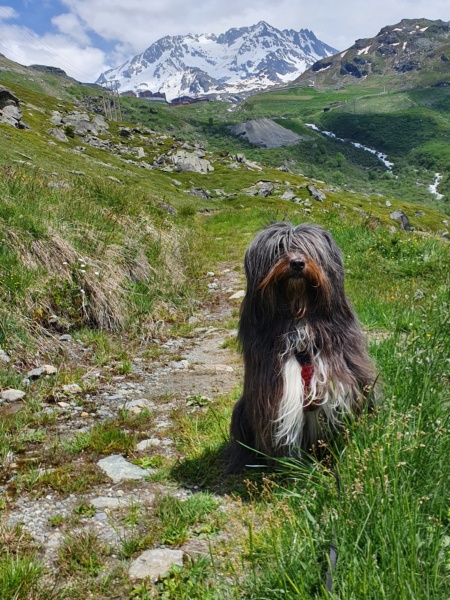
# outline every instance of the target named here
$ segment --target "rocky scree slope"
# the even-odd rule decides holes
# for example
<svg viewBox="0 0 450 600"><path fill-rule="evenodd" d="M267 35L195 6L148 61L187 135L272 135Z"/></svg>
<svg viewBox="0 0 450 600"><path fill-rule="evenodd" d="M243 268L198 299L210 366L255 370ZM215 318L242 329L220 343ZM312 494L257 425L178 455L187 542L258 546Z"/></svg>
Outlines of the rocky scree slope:
<svg viewBox="0 0 450 600"><path fill-rule="evenodd" d="M398 83L406 84L408 76L420 73L425 77L431 77L431 83L438 85L450 85L450 23L439 20L415 19L405 19L397 24L384 27L374 38L359 39L348 49L331 57L322 58L314 64L297 79L295 83L314 83L318 85L333 85L363 78L373 75L383 76L392 75L398 77Z"/></svg>

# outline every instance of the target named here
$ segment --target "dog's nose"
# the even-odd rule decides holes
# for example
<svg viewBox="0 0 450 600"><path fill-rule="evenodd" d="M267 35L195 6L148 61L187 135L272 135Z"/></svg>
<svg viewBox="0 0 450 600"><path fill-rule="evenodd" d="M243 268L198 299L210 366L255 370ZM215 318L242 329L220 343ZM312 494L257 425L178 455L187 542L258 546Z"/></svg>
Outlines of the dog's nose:
<svg viewBox="0 0 450 600"><path fill-rule="evenodd" d="M290 266L293 270L298 271L300 271L304 269L305 267L305 263L303 260L299 259L292 259L290 262Z"/></svg>

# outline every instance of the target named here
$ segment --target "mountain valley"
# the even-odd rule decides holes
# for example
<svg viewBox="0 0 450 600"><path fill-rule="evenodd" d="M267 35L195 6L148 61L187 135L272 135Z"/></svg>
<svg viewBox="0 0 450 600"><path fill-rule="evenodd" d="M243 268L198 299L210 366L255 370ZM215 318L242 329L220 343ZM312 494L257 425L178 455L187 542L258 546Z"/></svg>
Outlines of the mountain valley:
<svg viewBox="0 0 450 600"><path fill-rule="evenodd" d="M22 66L0 56L0 593L1 599L196 600L329 598L375 600L395 589L399 600L444 598L449 582L449 397L450 181L449 177L450 89L447 82L446 23L405 20L343 54L331 56L332 48L315 46L310 33L281 32L314 51L311 65L296 83L252 93L242 102L214 100L180 107L117 94L98 85L82 85L55 69ZM248 469L244 475L226 475L223 464L232 407L241 393L242 363L236 338L240 304L245 293L244 254L255 233L272 221L314 222L328 229L342 250L348 294L360 319L383 386L379 406L348 425L323 462L280 459L272 469ZM194 70L175 93L224 94L228 82L211 79ZM416 40L421 69L395 69L406 60L403 35ZM336 542L338 557L331 594L325 588L331 540ZM256 33L244 28L228 32L222 42L229 48ZM279 64L264 63L265 83L281 85ZM144 71L143 54L128 77L123 85L139 86ZM256 54L251 54L247 89L259 89ZM291 56L286 79L301 70ZM368 70L359 78L342 61ZM396 53L380 55L381 40ZM247 95L243 85L228 93ZM164 38L171 53L177 40Z"/></svg>

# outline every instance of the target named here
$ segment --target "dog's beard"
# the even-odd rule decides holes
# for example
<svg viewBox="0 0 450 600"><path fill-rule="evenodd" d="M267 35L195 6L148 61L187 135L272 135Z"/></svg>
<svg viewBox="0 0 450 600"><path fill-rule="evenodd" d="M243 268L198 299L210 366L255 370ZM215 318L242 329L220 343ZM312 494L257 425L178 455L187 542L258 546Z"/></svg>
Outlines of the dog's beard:
<svg viewBox="0 0 450 600"><path fill-rule="evenodd" d="M287 279L285 286L285 292L291 315L298 319L303 318L306 312L307 304L307 298L308 286L306 280L302 276L298 277L291 277Z"/></svg>

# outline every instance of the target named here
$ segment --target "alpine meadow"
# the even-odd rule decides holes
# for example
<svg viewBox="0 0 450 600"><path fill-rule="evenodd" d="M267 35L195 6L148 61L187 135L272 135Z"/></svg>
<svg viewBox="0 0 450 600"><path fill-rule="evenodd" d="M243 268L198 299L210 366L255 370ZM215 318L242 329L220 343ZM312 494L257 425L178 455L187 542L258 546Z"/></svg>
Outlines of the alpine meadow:
<svg viewBox="0 0 450 600"><path fill-rule="evenodd" d="M450 150L450 22L406 19L334 57L330 47L295 81L242 95L220 93L168 103L154 95L123 94L96 84L80 84L55 68L22 66L0 56L0 600L120 599L221 600L243 598L257 600L448 600L450 587ZM346 293L360 321L376 371L379 400L344 425L321 459L278 457L264 467L249 467L240 474L228 474L224 466L233 407L242 394L243 366L237 335L241 303L245 293L244 254L258 231L276 221L317 224L330 232L343 254Z"/></svg>

